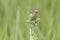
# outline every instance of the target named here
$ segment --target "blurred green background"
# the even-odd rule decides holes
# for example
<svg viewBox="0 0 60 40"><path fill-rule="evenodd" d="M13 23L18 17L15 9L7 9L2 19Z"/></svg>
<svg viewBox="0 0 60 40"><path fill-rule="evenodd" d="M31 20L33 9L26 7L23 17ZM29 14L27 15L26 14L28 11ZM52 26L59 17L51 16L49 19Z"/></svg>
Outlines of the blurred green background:
<svg viewBox="0 0 60 40"><path fill-rule="evenodd" d="M39 19L41 19L39 24L37 25L40 25L36 27L39 27L35 29L35 34L37 35L36 39L37 37L37 40L60 40L60 0L0 0L0 40L30 40L30 35L29 34L30 30L29 32L29 26L27 22L24 20L27 20L28 15L31 13L33 13L34 10L37 9L39 10L39 15L37 16L41 18Z"/></svg>

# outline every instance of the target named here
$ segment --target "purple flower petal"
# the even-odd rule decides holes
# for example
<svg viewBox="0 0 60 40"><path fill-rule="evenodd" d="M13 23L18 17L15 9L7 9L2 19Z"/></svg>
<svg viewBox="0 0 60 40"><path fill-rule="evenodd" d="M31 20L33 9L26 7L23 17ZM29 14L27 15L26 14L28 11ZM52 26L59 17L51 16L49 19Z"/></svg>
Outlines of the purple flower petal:
<svg viewBox="0 0 60 40"><path fill-rule="evenodd" d="M34 10L34 14L38 14L38 10Z"/></svg>

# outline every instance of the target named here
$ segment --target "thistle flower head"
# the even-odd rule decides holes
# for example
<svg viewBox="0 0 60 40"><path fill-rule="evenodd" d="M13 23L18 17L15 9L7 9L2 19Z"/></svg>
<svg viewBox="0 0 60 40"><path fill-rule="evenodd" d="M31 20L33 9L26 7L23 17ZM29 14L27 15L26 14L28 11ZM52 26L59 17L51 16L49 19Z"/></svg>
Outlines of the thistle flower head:
<svg viewBox="0 0 60 40"><path fill-rule="evenodd" d="M38 10L34 10L34 13L35 15L38 14Z"/></svg>
<svg viewBox="0 0 60 40"><path fill-rule="evenodd" d="M38 24L40 22L40 18L37 18L36 14L37 15L38 14L38 10L34 10L34 14L29 14L28 20L25 20L29 23L31 23Z"/></svg>

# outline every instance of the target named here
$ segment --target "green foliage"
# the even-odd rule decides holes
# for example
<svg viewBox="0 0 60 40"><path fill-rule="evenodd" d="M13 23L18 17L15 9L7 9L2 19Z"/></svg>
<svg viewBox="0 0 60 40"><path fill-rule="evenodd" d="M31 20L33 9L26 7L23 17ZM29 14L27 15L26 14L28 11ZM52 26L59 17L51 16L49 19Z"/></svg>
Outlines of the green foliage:
<svg viewBox="0 0 60 40"><path fill-rule="evenodd" d="M37 15L33 14L29 14L31 15L28 15L28 19L25 21L29 23L29 24L33 23L34 24L38 24L40 22L40 18L37 18Z"/></svg>
<svg viewBox="0 0 60 40"><path fill-rule="evenodd" d="M40 21L39 25L35 28L35 34L38 40L60 40L60 0L0 0L0 40L30 40L29 30L29 26L27 22L24 20L27 20L28 15L32 13L33 13L34 10L37 9L39 10L39 13L37 17L40 17Z"/></svg>

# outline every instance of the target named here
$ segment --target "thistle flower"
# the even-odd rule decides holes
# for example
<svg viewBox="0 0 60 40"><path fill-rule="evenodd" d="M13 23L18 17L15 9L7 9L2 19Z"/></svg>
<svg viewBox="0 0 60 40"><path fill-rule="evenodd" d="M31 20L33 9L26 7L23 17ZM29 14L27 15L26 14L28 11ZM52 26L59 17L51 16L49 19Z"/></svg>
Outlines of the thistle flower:
<svg viewBox="0 0 60 40"><path fill-rule="evenodd" d="M34 14L30 14L28 17L28 20L25 20L29 23L30 31L30 40L33 39L33 40L37 40L37 39L34 34L34 26L35 28L40 21L40 18L37 18L36 14L37 15L38 14L38 10L34 10Z"/></svg>
<svg viewBox="0 0 60 40"><path fill-rule="evenodd" d="M38 10L34 10L34 14L30 14L28 18L28 20L25 20L29 23L33 23L36 24L40 22L40 18L37 18L36 14L37 15L38 14Z"/></svg>
<svg viewBox="0 0 60 40"><path fill-rule="evenodd" d="M34 10L34 13L35 15L38 14L38 10Z"/></svg>

